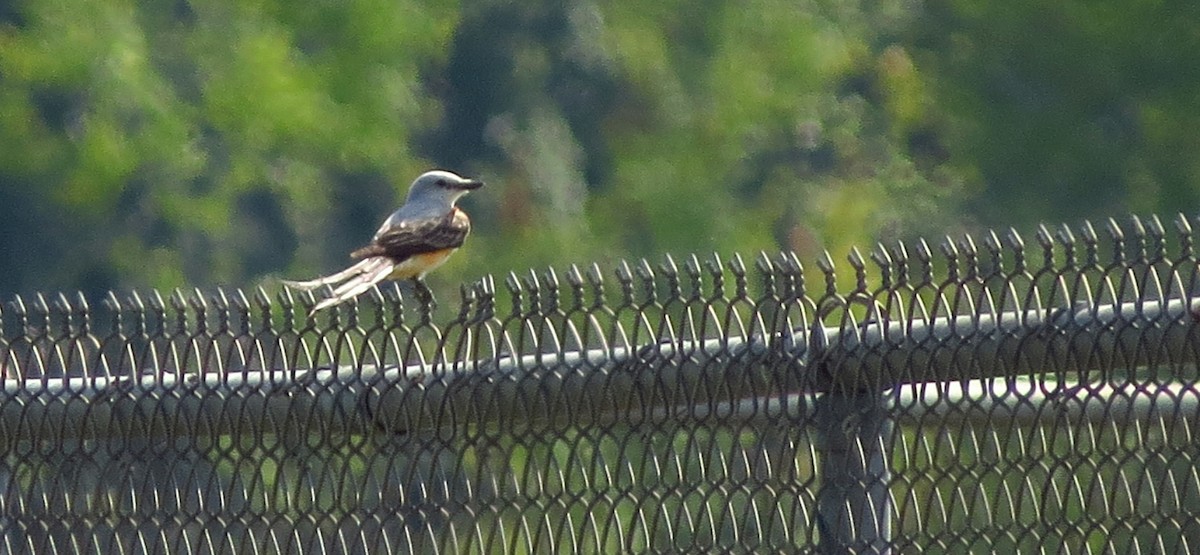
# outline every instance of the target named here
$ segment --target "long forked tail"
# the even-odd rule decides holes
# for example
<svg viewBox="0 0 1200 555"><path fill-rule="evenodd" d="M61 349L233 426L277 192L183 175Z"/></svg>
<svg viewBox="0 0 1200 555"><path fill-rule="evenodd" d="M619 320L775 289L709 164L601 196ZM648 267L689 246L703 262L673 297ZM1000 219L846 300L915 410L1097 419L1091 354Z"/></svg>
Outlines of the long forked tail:
<svg viewBox="0 0 1200 555"><path fill-rule="evenodd" d="M283 284L291 288L304 291L310 291L325 285L336 284L363 273L373 265L373 259L369 258L362 260L351 266L337 273L311 280L305 281L298 281L282 280Z"/></svg>
<svg viewBox="0 0 1200 555"><path fill-rule="evenodd" d="M307 281L282 281L286 285L292 288L305 291L312 290L325 285L336 285L330 296L315 305L310 314L327 307L333 306L350 299L369 289L377 283L387 278L394 268L394 263L386 257L371 257L362 260L346 269L331 275Z"/></svg>

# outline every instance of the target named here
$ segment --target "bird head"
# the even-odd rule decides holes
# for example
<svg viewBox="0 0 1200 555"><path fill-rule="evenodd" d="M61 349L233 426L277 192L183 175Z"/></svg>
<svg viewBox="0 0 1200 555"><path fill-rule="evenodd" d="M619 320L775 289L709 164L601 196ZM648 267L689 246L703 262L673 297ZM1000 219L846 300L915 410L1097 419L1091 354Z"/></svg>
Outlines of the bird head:
<svg viewBox="0 0 1200 555"><path fill-rule="evenodd" d="M407 198L408 203L435 204L447 206L453 206L457 199L469 192L484 185L483 181L465 178L451 172L440 170L433 170L420 175L411 185Z"/></svg>

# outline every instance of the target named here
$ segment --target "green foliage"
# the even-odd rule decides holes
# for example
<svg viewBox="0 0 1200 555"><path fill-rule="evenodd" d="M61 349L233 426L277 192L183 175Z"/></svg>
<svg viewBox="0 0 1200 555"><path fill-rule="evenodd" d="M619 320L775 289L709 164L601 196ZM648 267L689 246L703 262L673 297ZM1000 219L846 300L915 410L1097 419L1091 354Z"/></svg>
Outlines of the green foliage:
<svg viewBox="0 0 1200 555"><path fill-rule="evenodd" d="M991 4L965 0L856 2L852 0L654 2L569 0L448 2L392 0L138 3L112 0L77 5L48 0L25 0L0 10L0 213L0 292L81 288L94 295L107 288L252 285L273 275L304 277L338 268L400 201L412 176L433 165L483 177L492 184L463 202L477 224L469 245L434 277L436 288L512 270L672 252L795 250L808 261L827 248L839 259L853 245L973 228L976 221L1005 225L1142 211L1184 211L1199 199L1198 81L1196 7L1105 2Z"/></svg>
<svg viewBox="0 0 1200 555"><path fill-rule="evenodd" d="M437 121L436 104L417 86L422 65L442 59L457 16L454 6L427 6L412 2L362 2L296 6L284 2L160 4L98 2L80 6L34 1L21 4L0 31L0 132L11 147L0 161L0 188L15 199L6 209L38 206L45 218L32 225L1 225L10 250L23 250L22 239L38 234L53 234L58 251L27 256L4 273L5 289L159 286L244 282L294 263L313 268L333 262L325 252L348 243L325 239L370 228L340 212L366 211L395 201L397 191L377 183L403 181L424 166L408 149L406 138ZM49 282L30 282L28 266L50 266Z"/></svg>
<svg viewBox="0 0 1200 555"><path fill-rule="evenodd" d="M1200 98L1194 92L1200 77L1200 36L1193 31L1200 20L1200 7L1192 3L1071 2L1051 4L1024 1L1004 4L958 0L931 2L928 25L914 30L922 64L939 77L930 82L953 124L947 127L948 151L979 180L978 212L988 220L998 223L1118 214L1128 211L1192 212L1200 198L1200 174L1196 153L1200 143L1192 130L1200 121Z"/></svg>

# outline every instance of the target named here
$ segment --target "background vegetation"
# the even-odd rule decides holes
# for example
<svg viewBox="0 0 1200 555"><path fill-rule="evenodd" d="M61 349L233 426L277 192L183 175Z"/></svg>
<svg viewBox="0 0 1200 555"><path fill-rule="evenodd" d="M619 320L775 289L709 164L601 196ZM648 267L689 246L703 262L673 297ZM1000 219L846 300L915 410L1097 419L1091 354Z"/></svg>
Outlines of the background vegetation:
<svg viewBox="0 0 1200 555"><path fill-rule="evenodd" d="M301 278L338 268L400 200L413 176L434 165L485 178L491 185L463 202L477 222L473 242L433 278L435 289L496 272L669 252L796 250L805 261L826 247L839 257L853 244L1012 225L1158 211L1192 213L1200 197L1200 4L1187 2L907 0L501 1L355 0L293 3L280 0L170 2L21 0L0 6L0 293L81 289L94 298L107 289L190 286L252 286L282 276Z"/></svg>

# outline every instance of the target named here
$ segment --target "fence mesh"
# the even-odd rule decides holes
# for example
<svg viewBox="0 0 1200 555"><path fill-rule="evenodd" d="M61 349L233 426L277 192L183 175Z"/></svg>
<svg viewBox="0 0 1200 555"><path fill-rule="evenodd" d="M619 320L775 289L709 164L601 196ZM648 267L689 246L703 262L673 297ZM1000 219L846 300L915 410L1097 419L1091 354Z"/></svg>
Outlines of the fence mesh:
<svg viewBox="0 0 1200 555"><path fill-rule="evenodd" d="M1038 229L1029 245L1016 231L881 246L836 266L828 255L806 270L792 254L726 258L693 256L649 262L482 279L436 305L425 288L391 284L346 306L308 316L314 298L266 290L113 294L101 302L60 294L16 298L2 306L0 429L0 549L7 553L429 553L922 552L1190 553L1200 551L1200 511L1197 263L1191 221L1181 215L1164 228L1158 218Z"/></svg>

